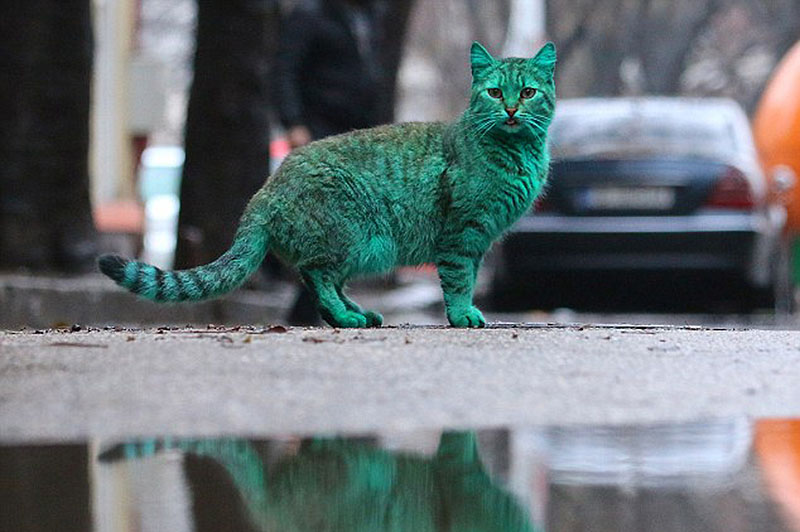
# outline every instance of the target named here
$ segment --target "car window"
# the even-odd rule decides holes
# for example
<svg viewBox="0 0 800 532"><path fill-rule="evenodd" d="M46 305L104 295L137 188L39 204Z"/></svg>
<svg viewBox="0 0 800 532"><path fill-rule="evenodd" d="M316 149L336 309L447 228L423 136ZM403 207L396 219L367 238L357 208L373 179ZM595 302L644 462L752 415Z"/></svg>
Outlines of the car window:
<svg viewBox="0 0 800 532"><path fill-rule="evenodd" d="M550 130L551 150L554 158L580 158L590 156L611 157L630 154L671 156L728 157L737 152L737 136L730 114L711 107L693 106L670 106L664 109L647 109L629 105L624 107L612 105L605 109L582 108L577 107L557 112Z"/></svg>

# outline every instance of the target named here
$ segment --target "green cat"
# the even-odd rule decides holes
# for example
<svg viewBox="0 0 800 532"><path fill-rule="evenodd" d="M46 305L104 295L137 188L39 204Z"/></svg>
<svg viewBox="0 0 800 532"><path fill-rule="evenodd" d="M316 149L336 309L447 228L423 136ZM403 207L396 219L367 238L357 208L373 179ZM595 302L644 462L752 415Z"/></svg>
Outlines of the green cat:
<svg viewBox="0 0 800 532"><path fill-rule="evenodd" d="M476 41L471 48L472 87L469 108L453 123L407 123L361 130L320 140L294 151L253 197L243 215L231 248L213 263L187 270L165 272L153 266L111 255L100 257L99 268L123 287L146 298L164 303L212 298L238 287L261 263L268 248L299 271L325 321L336 327L381 326L381 314L363 310L342 292L347 280L355 275L390 271L396 266L435 263L440 276L448 322L455 327L484 327L485 319L472 302L475 277L483 256L493 241L528 209L545 184L549 163L546 138L555 105L554 69L556 60L555 46L549 42L531 59L513 58L495 59Z"/></svg>
<svg viewBox="0 0 800 532"><path fill-rule="evenodd" d="M459 532L535 532L526 511L514 497L496 485L482 465L474 432L444 432L437 451L432 457L390 452L364 443L343 439L314 439L305 441L296 455L283 457L272 467L267 468L253 445L238 439L150 441L124 444L104 452L99 459L104 462L152 456L163 450L180 449L186 453L210 458L226 470L241 498L243 508L254 530L300 532L308 531L353 532L397 531L426 532L444 531Z"/></svg>

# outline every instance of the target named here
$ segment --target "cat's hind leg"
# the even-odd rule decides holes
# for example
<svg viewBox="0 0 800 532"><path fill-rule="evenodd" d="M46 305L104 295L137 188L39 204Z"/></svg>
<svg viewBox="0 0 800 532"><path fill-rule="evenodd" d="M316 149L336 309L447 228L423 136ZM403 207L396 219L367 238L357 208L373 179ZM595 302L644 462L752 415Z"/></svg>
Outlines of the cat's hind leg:
<svg viewBox="0 0 800 532"><path fill-rule="evenodd" d="M345 305L347 309L364 315L367 320L367 327L380 327L383 323L383 316L379 313L369 310L365 311L356 303L347 297L343 290L343 286L337 286L337 293Z"/></svg>
<svg viewBox="0 0 800 532"><path fill-rule="evenodd" d="M367 326L367 318L363 313L350 309L342 299L334 281L334 276L330 271L318 269L300 271L301 275L305 284L314 297L317 307L323 319L333 327L350 328L362 328Z"/></svg>

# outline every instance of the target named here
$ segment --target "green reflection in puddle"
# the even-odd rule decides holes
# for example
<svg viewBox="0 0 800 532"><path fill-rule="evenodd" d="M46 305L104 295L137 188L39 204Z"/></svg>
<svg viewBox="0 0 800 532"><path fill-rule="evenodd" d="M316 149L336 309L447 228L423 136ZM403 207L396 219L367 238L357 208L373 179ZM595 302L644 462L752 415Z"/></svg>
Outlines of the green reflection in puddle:
<svg viewBox="0 0 800 532"><path fill-rule="evenodd" d="M429 457L388 451L374 446L364 439L316 438L303 440L294 453L287 454L269 468L254 444L242 439L154 440L127 443L111 448L99 457L104 462L151 457L170 448L189 454L208 458L225 468L242 500L249 520L258 530L305 531L311 530L348 531L396 530L401 531L535 531L525 511L512 496L495 485L485 470L479 456L475 432L444 432L435 454Z"/></svg>

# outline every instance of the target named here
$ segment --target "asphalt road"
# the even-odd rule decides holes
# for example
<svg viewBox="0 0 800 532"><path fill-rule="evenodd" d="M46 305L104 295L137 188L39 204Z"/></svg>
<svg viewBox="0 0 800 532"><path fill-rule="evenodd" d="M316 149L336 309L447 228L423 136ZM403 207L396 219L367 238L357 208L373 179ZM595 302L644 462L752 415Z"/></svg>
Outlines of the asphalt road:
<svg viewBox="0 0 800 532"><path fill-rule="evenodd" d="M457 330L446 328L388 328L358 331L329 329L207 329L11 332L0 333L0 441L55 441L152 436L273 435L286 433L365 432L384 430L453 427L525 426L535 424L619 424L669 422L733 416L800 416L800 332L633 326L610 327L529 325L478 330Z"/></svg>

